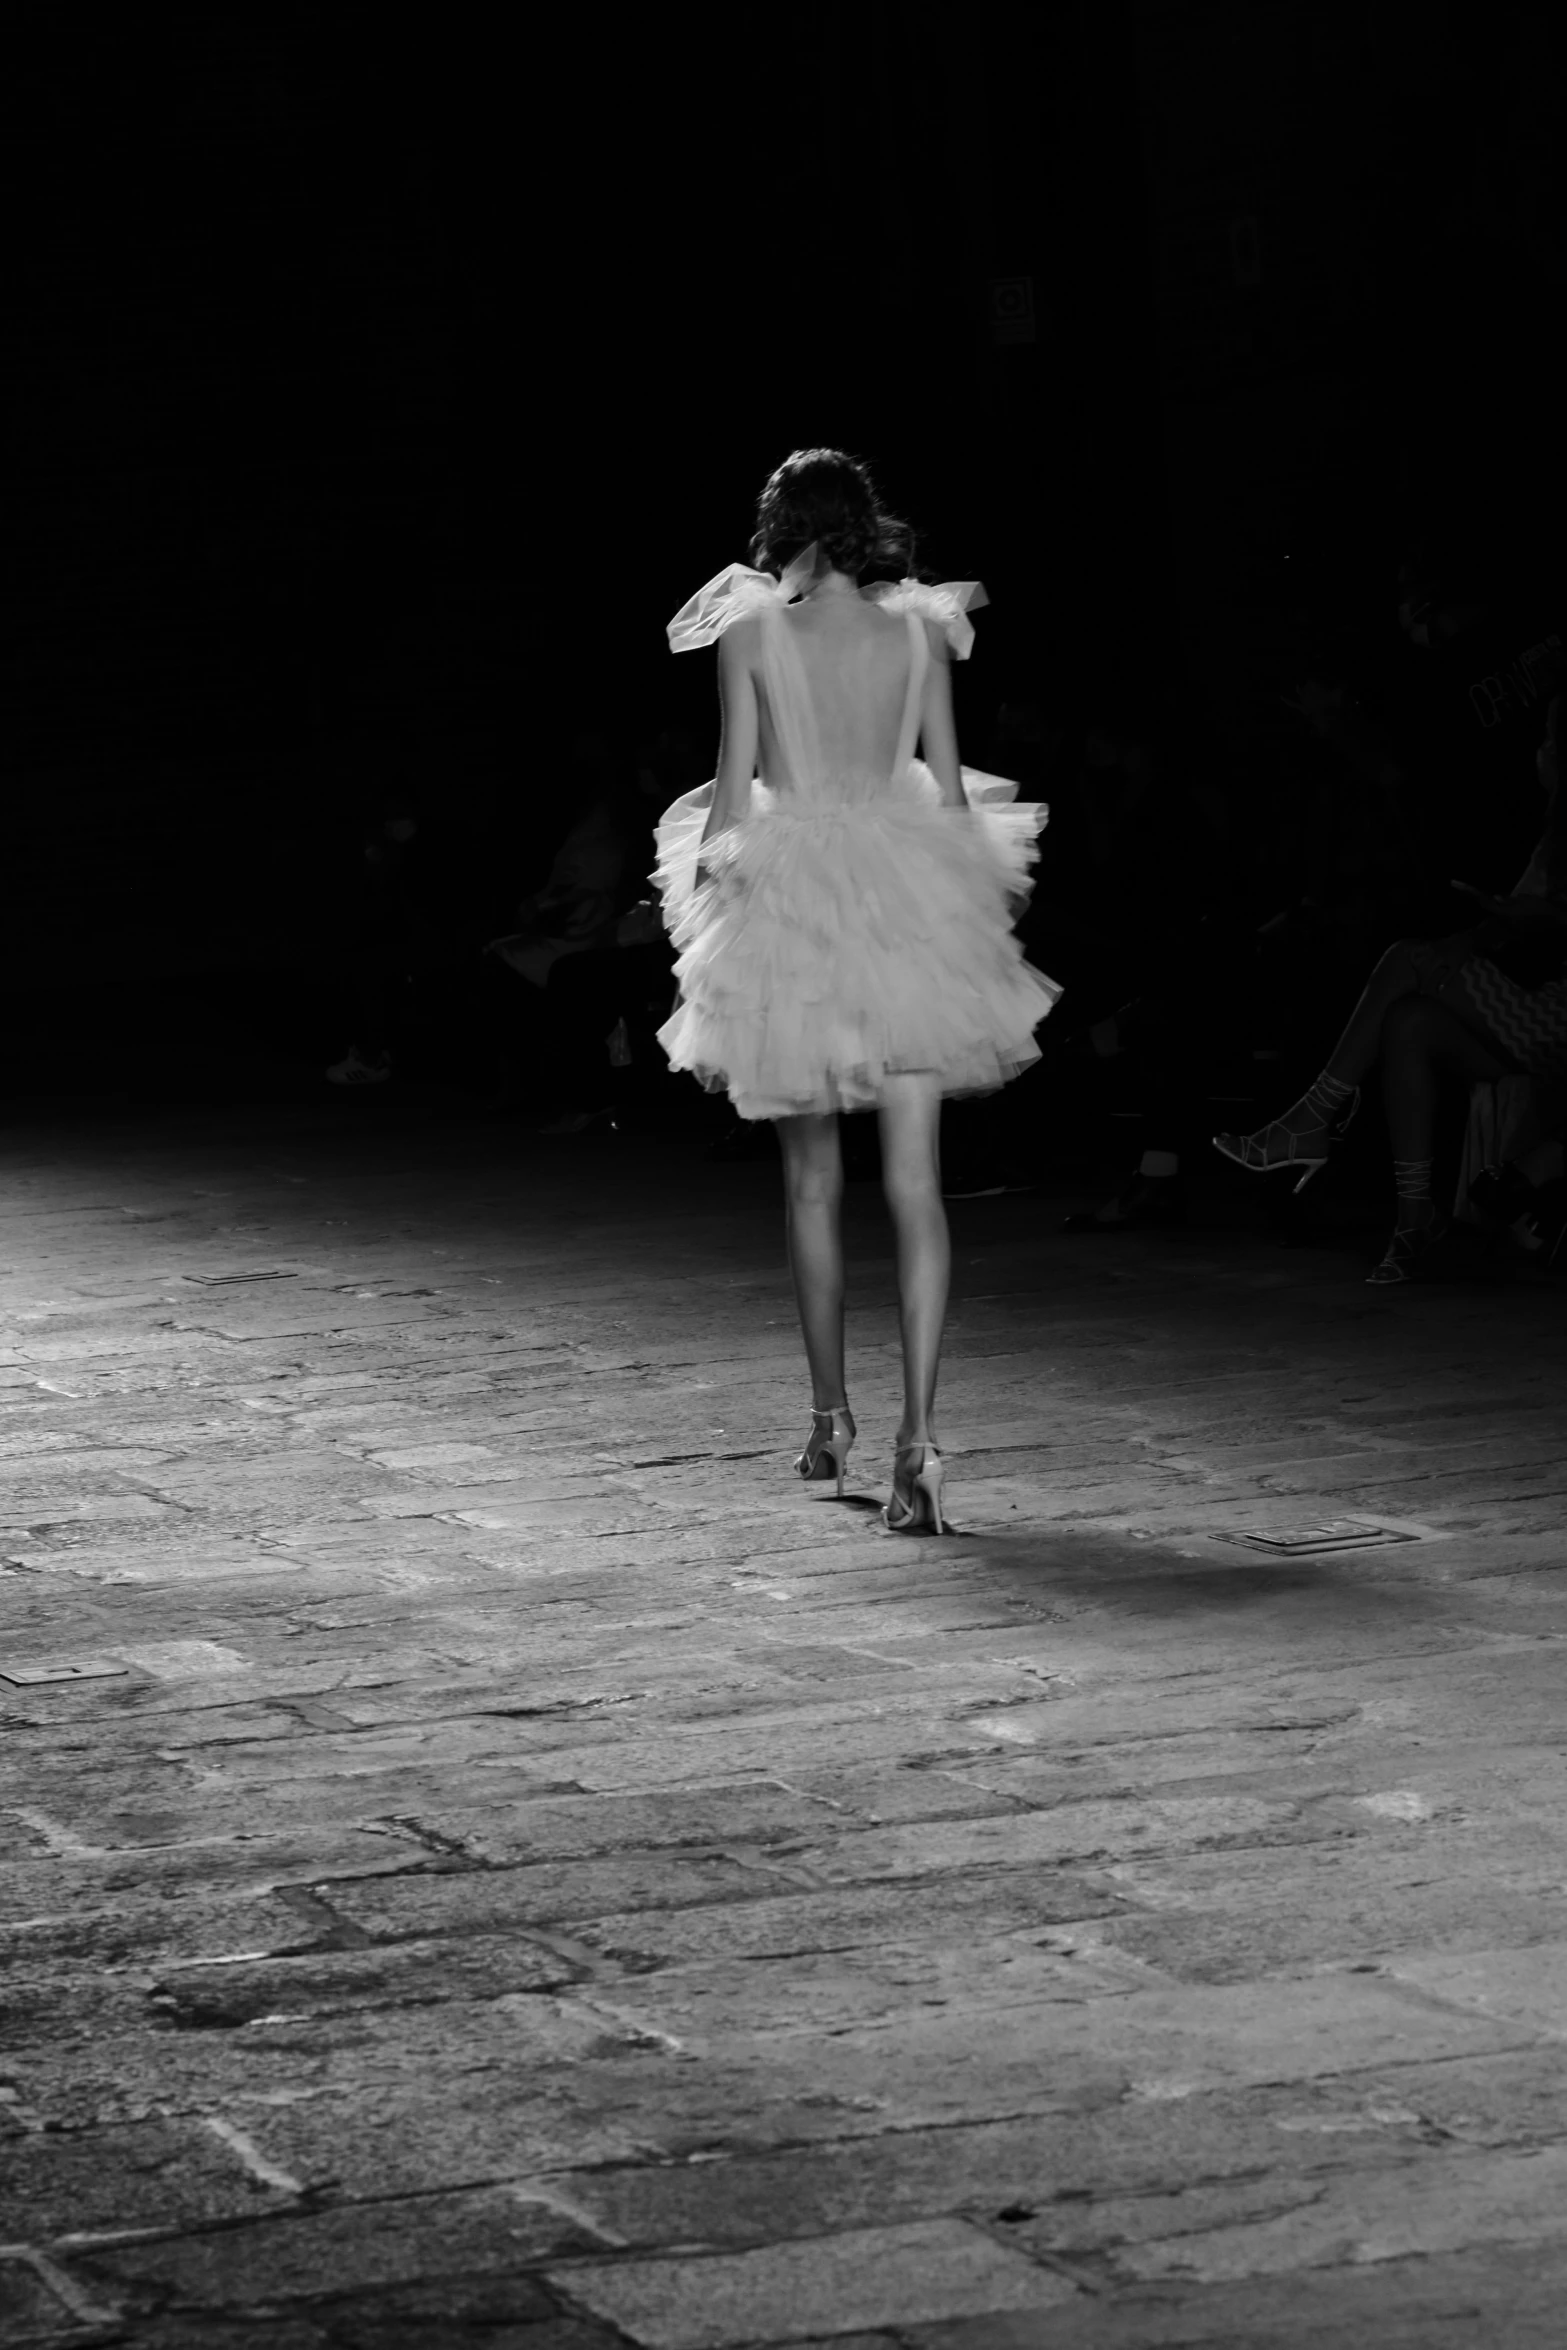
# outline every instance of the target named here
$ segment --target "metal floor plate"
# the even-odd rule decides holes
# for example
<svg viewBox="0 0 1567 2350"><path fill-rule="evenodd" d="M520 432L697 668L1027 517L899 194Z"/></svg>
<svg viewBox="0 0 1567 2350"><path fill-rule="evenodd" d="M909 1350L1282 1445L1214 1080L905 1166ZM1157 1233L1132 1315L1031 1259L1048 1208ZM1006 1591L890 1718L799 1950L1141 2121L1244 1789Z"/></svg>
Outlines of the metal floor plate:
<svg viewBox="0 0 1567 2350"><path fill-rule="evenodd" d="M1294 1558L1406 1544L1424 1539L1420 1533L1367 1520L1342 1517L1290 1529L1256 1528L1217 1532L1212 1539L1277 1557Z"/></svg>

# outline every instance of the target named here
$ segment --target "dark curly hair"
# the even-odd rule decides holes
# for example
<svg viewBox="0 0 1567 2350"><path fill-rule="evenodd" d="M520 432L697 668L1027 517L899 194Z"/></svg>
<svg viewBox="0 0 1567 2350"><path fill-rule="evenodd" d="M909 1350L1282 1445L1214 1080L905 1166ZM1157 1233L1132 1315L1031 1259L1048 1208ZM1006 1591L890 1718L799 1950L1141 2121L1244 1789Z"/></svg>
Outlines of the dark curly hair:
<svg viewBox="0 0 1567 2350"><path fill-rule="evenodd" d="M814 542L827 566L857 577L868 571L901 578L913 570L914 535L908 525L883 509L866 465L848 454L827 447L796 450L770 475L757 504L757 527L751 543L752 561L779 572Z"/></svg>

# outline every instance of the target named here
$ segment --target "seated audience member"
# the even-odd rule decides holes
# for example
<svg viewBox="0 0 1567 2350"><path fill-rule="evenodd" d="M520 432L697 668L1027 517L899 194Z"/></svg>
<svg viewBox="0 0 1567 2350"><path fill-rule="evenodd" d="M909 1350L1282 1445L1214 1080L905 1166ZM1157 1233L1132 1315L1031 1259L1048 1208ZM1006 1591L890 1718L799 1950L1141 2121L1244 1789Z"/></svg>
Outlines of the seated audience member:
<svg viewBox="0 0 1567 2350"><path fill-rule="evenodd" d="M667 734L640 754L631 785L602 779L560 848L543 889L519 908L517 929L491 942L487 951L526 984L512 1001L510 1019L513 1078L505 1100L523 1098L581 1124L598 1111L611 1060L610 1041L624 1021L634 1025L661 987L666 1012L672 963L657 917L644 893L652 862L654 821L666 799L677 795L690 756L679 736Z"/></svg>
<svg viewBox="0 0 1567 2350"><path fill-rule="evenodd" d="M641 1055L650 1055L652 1033L669 1014L674 992L673 953L654 902L645 898L630 906L618 921L610 944L562 963L553 975L546 997L555 1023L546 1066L540 1073L540 1099L554 1110L543 1131L570 1134L610 1115L626 1084L624 1075ZM650 1065L662 1071L663 1058L652 1053Z"/></svg>
<svg viewBox="0 0 1567 2350"><path fill-rule="evenodd" d="M1363 1081L1378 1062L1392 1151L1396 1201L1395 1226L1383 1258L1369 1278L1375 1286L1403 1283L1420 1273L1449 1224L1432 1199L1432 1163L1438 1088L1445 1079L1471 1084L1519 1072L1555 1082L1567 1077L1567 823L1558 786L1559 700L1551 700L1536 765L1548 801L1544 832L1512 894L1494 898L1460 879L1458 885L1486 906L1486 919L1466 931L1434 941L1401 941L1383 955L1321 1073L1300 1099L1254 1134L1215 1136L1220 1153L1253 1172L1292 1170L1299 1190L1326 1161L1354 1114Z"/></svg>
<svg viewBox="0 0 1567 2350"><path fill-rule="evenodd" d="M1561 595L1529 583L1527 555L1483 552L1472 533L1453 530L1412 546L1399 562L1396 637L1390 629L1355 688L1329 671L1329 683L1313 676L1298 688L1293 703L1318 737L1336 751L1358 787L1381 806L1402 839L1401 921L1415 931L1441 919L1449 879L1467 858L1484 870L1503 870L1526 854L1534 816L1527 785L1529 759L1562 667Z"/></svg>
<svg viewBox="0 0 1567 2350"><path fill-rule="evenodd" d="M1131 1062L1145 1100L1143 1148L1137 1169L1099 1209L1065 1219L1070 1231L1121 1231L1143 1223L1179 1222L1183 1209L1180 1178L1183 1113L1211 1017L1214 966L1228 937L1231 857L1228 815L1220 796L1154 749L1147 730L1103 720L1087 729L1081 762L1053 804L1042 888L1031 911L1065 986L1072 1017L1051 1057L1070 1055L1086 1065Z"/></svg>
<svg viewBox="0 0 1567 2350"><path fill-rule="evenodd" d="M636 846L637 825L628 821L628 797L607 770L607 749L596 737L579 737L574 746L565 790L568 801L577 797L580 809L556 853L545 885L519 904L511 931L490 941L487 950L533 988L543 991L556 964L564 957L589 951L607 941L615 926L617 893Z"/></svg>
<svg viewBox="0 0 1567 2350"><path fill-rule="evenodd" d="M437 829L428 822L413 790L384 792L362 834L341 958L344 991L353 1004L353 1038L345 1055L325 1071L329 1083L349 1088L384 1085L393 1074L393 1033L409 981L449 965L458 951L454 929L452 877Z"/></svg>

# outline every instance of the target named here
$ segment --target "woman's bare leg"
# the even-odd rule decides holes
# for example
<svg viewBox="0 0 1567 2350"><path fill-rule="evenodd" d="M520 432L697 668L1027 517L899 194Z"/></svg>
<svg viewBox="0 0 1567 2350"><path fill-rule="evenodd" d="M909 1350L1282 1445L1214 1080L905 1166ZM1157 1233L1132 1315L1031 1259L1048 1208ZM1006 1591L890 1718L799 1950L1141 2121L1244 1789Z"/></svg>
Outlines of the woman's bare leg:
<svg viewBox="0 0 1567 2350"><path fill-rule="evenodd" d="M1490 1042L1486 1021L1471 999L1464 975L1464 964L1476 950L1472 934L1462 933L1437 941L1399 941L1381 957L1325 1068L1325 1073L1351 1086L1360 1085L1382 1051L1387 1015L1395 1003L1410 996L1436 1000L1483 1045Z"/></svg>
<svg viewBox="0 0 1567 2350"><path fill-rule="evenodd" d="M784 1164L788 1250L816 1410L825 1411L846 1403L844 1347L844 1277L840 1222L843 1177L838 1125L835 1114L786 1117L776 1121Z"/></svg>
<svg viewBox="0 0 1567 2350"><path fill-rule="evenodd" d="M1319 1076L1303 1096L1271 1122L1273 1126L1302 1139L1305 1156L1327 1145L1328 1136L1381 1055L1388 1021L1403 1003L1432 1001L1447 1009L1456 1025L1464 1026L1483 1045L1486 1026L1469 1000L1462 974L1463 961L1472 950L1469 934L1459 934L1441 941L1399 941L1383 953Z"/></svg>
<svg viewBox="0 0 1567 2350"><path fill-rule="evenodd" d="M950 1242L941 1189L939 1148L940 1098L934 1077L906 1074L886 1081L880 1108L884 1190L895 1225L904 1381L904 1410L897 1437L898 1446L935 1442L932 1420L950 1277Z"/></svg>
<svg viewBox="0 0 1567 2350"><path fill-rule="evenodd" d="M1384 1020L1394 1001L1421 992L1421 972L1407 942L1397 942L1381 956L1324 1067L1324 1073L1350 1088L1361 1086L1381 1052Z"/></svg>
<svg viewBox="0 0 1567 2350"><path fill-rule="evenodd" d="M1396 1171L1431 1168L1438 1082L1446 1074L1474 1081L1492 1081L1506 1073L1509 1065L1449 1006L1427 995L1406 996L1390 1007L1383 1024L1382 1095ZM1398 1224L1402 1227L1425 1224L1432 1216L1428 1180L1423 1189L1409 1176L1399 1183Z"/></svg>
<svg viewBox="0 0 1567 2350"><path fill-rule="evenodd" d="M1427 1249L1444 1227L1432 1195L1434 1116L1438 1078L1444 1075L1470 1080L1493 1080L1507 1071L1508 1063L1453 1007L1430 994L1408 995L1391 1004L1384 1019L1382 1046L1383 1097L1392 1146L1396 1209L1394 1230L1383 1258L1368 1278L1372 1286L1389 1286L1417 1278Z"/></svg>

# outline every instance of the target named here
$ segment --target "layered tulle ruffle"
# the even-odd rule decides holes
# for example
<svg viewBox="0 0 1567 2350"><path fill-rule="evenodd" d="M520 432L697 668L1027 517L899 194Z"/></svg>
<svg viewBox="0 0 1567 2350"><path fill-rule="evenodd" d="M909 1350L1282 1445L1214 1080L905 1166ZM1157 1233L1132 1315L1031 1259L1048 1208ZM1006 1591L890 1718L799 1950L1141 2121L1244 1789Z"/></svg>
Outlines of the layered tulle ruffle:
<svg viewBox="0 0 1567 2350"><path fill-rule="evenodd" d="M746 1119L873 1106L889 1075L927 1071L948 1095L992 1091L1039 1057L1033 1033L1060 990L1025 961L1010 926L1027 891L1045 809L1016 803L1012 783L965 769L966 809L945 808L929 770L916 760L900 782L863 797L804 798L754 784L750 814L700 853L708 878L699 887L696 872L713 786L677 800L659 825L656 881L678 957L679 1004L659 1036L673 1064L728 1094Z"/></svg>

